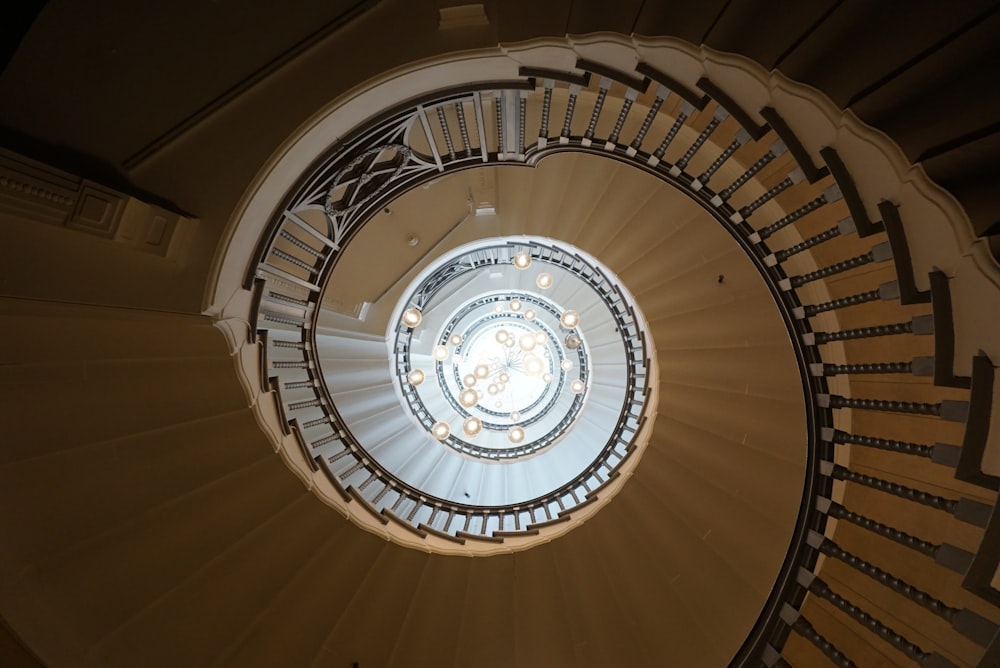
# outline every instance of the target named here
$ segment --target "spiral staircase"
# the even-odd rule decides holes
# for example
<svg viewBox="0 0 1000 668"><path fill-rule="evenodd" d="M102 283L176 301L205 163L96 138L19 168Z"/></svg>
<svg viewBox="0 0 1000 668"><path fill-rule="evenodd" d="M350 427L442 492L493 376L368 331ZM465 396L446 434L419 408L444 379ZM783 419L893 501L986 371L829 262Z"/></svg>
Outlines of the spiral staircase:
<svg viewBox="0 0 1000 668"><path fill-rule="evenodd" d="M260 8L213 47L226 8L177 7L155 24L166 37L198 22L180 62L269 22L274 29L247 51L269 64L242 78L225 58L158 107L115 92L137 75L112 71L95 54L66 65L80 9L56 1L44 8L0 79L6 132L2 168L5 424L0 602L6 633L0 654L10 665L356 665L995 666L1000 660L1000 520L994 518L1000 455L993 360L1000 359L1000 270L991 251L995 199L981 171L995 160L995 94L978 85L998 20L995 2L944 9L921 3L904 13L834 2L792 10L727 2L677 9L649 2L612 10L594 5L348 3L281 20ZM529 234L560 240L595 256L627 287L648 324L657 375L650 414L632 416L619 463L592 470L536 507L452 501L422 490L443 467L405 455L420 429L397 397L385 331L408 282L438 257L470 241ZM355 169L356 159L388 138L409 156L351 212L312 206L318 183L377 174ZM149 68L175 69L134 46L158 33L123 10L109 21L119 50ZM71 119L52 109L54 65L70 68L81 108ZM130 180L110 182L80 152L120 168ZM933 82L935 103L955 111L941 121L923 95ZM207 105L193 105L192 89L220 90ZM367 46L355 69L328 67ZM86 82L109 96L93 103ZM390 42L403 25L413 39Z"/></svg>

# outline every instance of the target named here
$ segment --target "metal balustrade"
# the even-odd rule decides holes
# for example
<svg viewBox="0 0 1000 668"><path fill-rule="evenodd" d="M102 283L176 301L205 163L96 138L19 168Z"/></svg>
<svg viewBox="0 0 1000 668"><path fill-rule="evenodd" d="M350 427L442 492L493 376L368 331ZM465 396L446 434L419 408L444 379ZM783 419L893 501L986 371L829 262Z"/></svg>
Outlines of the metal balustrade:
<svg viewBox="0 0 1000 668"><path fill-rule="evenodd" d="M977 527L985 526L992 508L964 498L954 499L833 464L835 447L874 448L899 457L918 457L944 467L956 467L960 447L853 434L835 427L834 410L866 410L965 421L967 402L948 399L926 402L848 397L829 391L827 377L838 375L918 373L927 360L846 363L834 357L832 343L886 336L921 336L935 333L929 309L904 322L830 331L813 331L811 320L824 314L875 302L899 302L900 283L913 284L912 275L870 284L851 295L815 302L800 291L810 284L876 262L893 262L900 249L879 238L867 254L850 255L805 274L788 276L782 266L794 256L814 251L860 228L864 236L885 234L879 222L849 218L820 233L801 234L802 241L772 251L767 242L781 230L807 228L811 215L842 200L848 190L853 215L860 200L834 150L823 150L823 158L834 164L796 167L773 187L765 188L756 181L763 168L786 150L784 142L763 128L742 128L727 146L714 146L710 135L729 114L723 110L698 134L688 124L696 110L686 99L660 126L670 129L659 137L653 128L673 91L654 80L646 90L631 89L621 99L609 94L609 79L587 76L570 84L553 79L538 80L539 100L531 98L534 79L487 83L479 89L437 93L392 112L344 139L294 190L261 246L247 284L257 288L257 328L276 333L271 345L260 350L284 382L274 388L317 470L323 470L345 501L356 501L383 520L397 522L419 535L462 543L470 539L495 543L566 521L574 509L592 501L617 471L646 420L640 408L647 393L642 332L623 328L632 367L626 404L604 456L561 489L511 508L475 508L428 497L381 472L350 434L321 385L301 373L314 367L311 324L332 266L356 229L393 197L444 172L503 161L531 166L551 151L572 150L608 155L652 174L686 192L725 227L755 265L769 287L790 334L806 392L809 466L793 541L764 610L732 665L788 665L781 652L791 633L817 646L834 665L856 665L799 612L808 594L828 602L859 624L858 633L870 632L922 666L949 666L951 662L907 639L857 601L838 594L820 577L819 554L839 560L869 576L872 587L885 586L950 621L957 631L987 647L992 625L921 591L900 578L843 549L823 534L830 516L908 548L944 572L966 572L975 554L907 533L873 517L878 508L849 508L833 500L833 480L878 491L910 503L913 513L942 512ZM765 220L763 205L793 186L815 193L805 204L774 220ZM755 157L737 178L715 193L709 185L741 147ZM540 104L541 120L535 145L524 145L527 104ZM715 152L711 163L697 174L686 174L685 169L698 151ZM422 131L432 154L426 155L403 143L409 130ZM739 209L728 202L751 183L764 192ZM463 148L452 145L445 110L456 112ZM558 136L550 136L550 117L555 101L566 106ZM685 136L693 136L675 165L666 160L667 151ZM554 250L537 258L572 268L574 259ZM618 119L607 138L596 134L602 112ZM326 228L313 226L301 211L324 209ZM629 113L644 118L634 137L625 135ZM589 120L582 135L571 132L577 115ZM431 133L427 114L438 116L442 135ZM336 202L326 201L332 183L344 191ZM302 419L290 413L321 409L323 415ZM613 297L616 287L597 281L602 294ZM613 302L626 323L630 306ZM465 119L475 119L476 135L470 134ZM300 308L293 313L276 309L276 304ZM312 400L290 392L314 393Z"/></svg>

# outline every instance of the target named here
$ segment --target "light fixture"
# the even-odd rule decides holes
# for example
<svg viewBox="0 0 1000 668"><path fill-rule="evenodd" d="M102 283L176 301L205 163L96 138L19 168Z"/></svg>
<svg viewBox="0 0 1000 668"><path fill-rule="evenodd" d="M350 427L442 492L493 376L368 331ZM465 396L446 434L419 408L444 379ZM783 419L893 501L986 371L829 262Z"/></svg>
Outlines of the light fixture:
<svg viewBox="0 0 1000 668"><path fill-rule="evenodd" d="M568 310L563 312L560 318L560 325L565 329L573 329L579 326L580 320L580 316L578 312L574 310Z"/></svg>
<svg viewBox="0 0 1000 668"><path fill-rule="evenodd" d="M513 256L513 263L516 268L522 270L527 269L530 265L532 261L530 254L522 251Z"/></svg>
<svg viewBox="0 0 1000 668"><path fill-rule="evenodd" d="M476 384L477 380L476 376L470 373L463 377L463 385L470 388Z"/></svg>
<svg viewBox="0 0 1000 668"><path fill-rule="evenodd" d="M534 336L530 333L526 333L520 337L518 343L521 349L526 352L530 351L534 349L536 345L536 340Z"/></svg>
<svg viewBox="0 0 1000 668"><path fill-rule="evenodd" d="M539 274L536 278L536 285L541 289L547 289L552 286L553 282L553 277L549 274L544 272Z"/></svg>
<svg viewBox="0 0 1000 668"><path fill-rule="evenodd" d="M418 326L422 320L422 314L420 310L414 307L409 307L403 313L401 319L404 325L410 328L414 328Z"/></svg>
<svg viewBox="0 0 1000 668"><path fill-rule="evenodd" d="M525 430L519 426L515 426L508 430L507 436L509 441L516 444L520 443L524 440L525 436Z"/></svg>
<svg viewBox="0 0 1000 668"><path fill-rule="evenodd" d="M507 383L510 379L509 375L505 372L499 375L499 380L503 383Z"/></svg>
<svg viewBox="0 0 1000 668"><path fill-rule="evenodd" d="M573 363L572 361L568 359L564 359L561 363L561 367L564 371L568 371L573 368Z"/></svg>
<svg viewBox="0 0 1000 668"><path fill-rule="evenodd" d="M470 408L476 405L478 401L478 393L473 389L466 388L459 393L459 403L466 408Z"/></svg>
<svg viewBox="0 0 1000 668"><path fill-rule="evenodd" d="M585 383L579 379L574 379L570 384L570 390L575 394L581 394L585 389Z"/></svg>
<svg viewBox="0 0 1000 668"><path fill-rule="evenodd" d="M523 316L525 320L530 321L536 317L536 312L532 309L528 309L524 312Z"/></svg>
<svg viewBox="0 0 1000 668"><path fill-rule="evenodd" d="M443 345L438 345L434 347L432 354L435 360L441 362L445 361L449 357L449 353L447 347Z"/></svg>
<svg viewBox="0 0 1000 668"><path fill-rule="evenodd" d="M438 421L431 426L431 433L437 440L442 441L449 437L451 431L450 427L447 423Z"/></svg>
<svg viewBox="0 0 1000 668"><path fill-rule="evenodd" d="M464 338L458 333L454 333L450 336L449 341L452 345L457 346L461 344Z"/></svg>
<svg viewBox="0 0 1000 668"><path fill-rule="evenodd" d="M509 305L510 310L516 312L520 311L522 307L522 303L520 299L515 298L515 299L510 300Z"/></svg>
<svg viewBox="0 0 1000 668"><path fill-rule="evenodd" d="M465 435L471 438L479 434L482 429L482 423L480 419L476 417L468 417L463 423L463 431Z"/></svg>
<svg viewBox="0 0 1000 668"><path fill-rule="evenodd" d="M503 304L501 303L497 303L494 307L494 312L498 313L502 313L503 311Z"/></svg>
<svg viewBox="0 0 1000 668"><path fill-rule="evenodd" d="M565 344L568 349L574 350L579 348L582 344L580 337L574 334L570 334L565 337Z"/></svg>
<svg viewBox="0 0 1000 668"><path fill-rule="evenodd" d="M501 329L496 332L495 336L496 342L503 344L507 342L509 335L506 330Z"/></svg>
<svg viewBox="0 0 1000 668"><path fill-rule="evenodd" d="M407 375L407 380L411 385L416 386L420 385L425 379L425 375L423 371L419 369L412 369Z"/></svg>
<svg viewBox="0 0 1000 668"><path fill-rule="evenodd" d="M542 331L537 331L534 336L537 345L544 345L548 341L548 337L546 333Z"/></svg>
<svg viewBox="0 0 1000 668"><path fill-rule="evenodd" d="M514 422L516 422L520 420L521 416L520 412L515 410L515 411L511 412L510 416L510 420Z"/></svg>
<svg viewBox="0 0 1000 668"><path fill-rule="evenodd" d="M544 364L540 358L532 354L530 354L525 356L524 363L524 369L526 374L530 376L538 376L544 371Z"/></svg>
<svg viewBox="0 0 1000 668"><path fill-rule="evenodd" d="M488 385L487 390L488 394L492 395L496 395L498 393L499 389L498 385L494 383L492 383Z"/></svg>
<svg viewBox="0 0 1000 668"><path fill-rule="evenodd" d="M482 379L488 377L489 373L489 366L486 364L480 364L475 367L474 372L473 372L477 378Z"/></svg>
<svg viewBox="0 0 1000 668"><path fill-rule="evenodd" d="M547 383L551 382L553 377L550 373L546 372L547 373L544 373L542 377L543 381Z"/></svg>

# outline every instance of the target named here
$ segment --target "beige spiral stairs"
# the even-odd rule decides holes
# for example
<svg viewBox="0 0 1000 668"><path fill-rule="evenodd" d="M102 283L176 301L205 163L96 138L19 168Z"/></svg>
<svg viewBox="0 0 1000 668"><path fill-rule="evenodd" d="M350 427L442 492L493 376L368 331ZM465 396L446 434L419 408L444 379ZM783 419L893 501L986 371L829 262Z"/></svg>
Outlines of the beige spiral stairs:
<svg viewBox="0 0 1000 668"><path fill-rule="evenodd" d="M277 362L299 362L298 349L273 347L303 326L265 319L284 301L261 289L195 308L211 254L227 259L240 255L239 214L234 214L230 237L216 244L236 187L202 190L186 256L153 258L29 220L10 218L10 247L26 259L54 252L67 272L88 267L90 278L73 283L54 270L29 282L14 275L27 261L11 257L5 271L3 388L8 427L0 465L3 492L0 609L12 635L10 656L29 665L496 665L849 665L994 665L1000 600L981 569L996 568L995 479L966 475L975 446L986 449L974 472L988 469L996 437L991 425L992 360L1000 357L994 325L1000 296L995 261L953 219L969 224L954 201L908 172L885 175L878 167L898 167L857 124L833 142L804 94L799 118L774 94L775 115L755 140L738 134L754 99L739 82L748 68L682 43L640 43L644 55L667 49L676 69L648 68L645 74L671 88L640 151L649 156L691 102L676 90L707 96L682 122L662 161L675 165L717 119L683 173L714 173L703 185L720 192L763 156L778 153L730 197L755 231L794 216L765 240L769 252L791 249L852 217L854 223L779 259L752 258L750 232L727 228L690 186L591 151L556 152L531 166L494 164L449 174L394 198L369 224L398 246L396 266L367 278L348 248L316 313L338 323L354 302L368 301L373 323L400 292L403 273L467 239L530 233L565 240L600 258L632 292L651 329L660 379L653 431L636 467L600 510L552 540L519 550L516 535L487 556L444 554L395 520L373 525L359 500L337 501L338 483L282 445L293 440L290 377ZM629 38L605 35L510 49L533 83L524 148L534 143L545 92L541 64L575 58L548 70L591 73L580 95L571 136L582 137L599 98L607 105L592 136L610 137L629 87L607 74L644 75L621 65ZM385 380L379 331L328 332L323 368L341 363L361 411ZM779 281L760 277L772 263L788 277L816 277L786 290L806 305L833 304L781 318ZM128 167L145 184L184 162L184 133L176 147ZM373 23L406 12L381 3L319 49L372 33ZM364 416L390 441L406 433L406 416L387 402ZM622 152L659 96L655 84L640 92L621 135ZM572 82L555 82L550 138L558 137ZM912 412L897 405L837 405L838 397L937 405ZM269 260L243 252L240 282ZM496 214L469 218L469 197L494 205ZM245 172L238 193L268 190ZM300 247L281 246L301 263L317 255ZM199 127L194 134L226 140L228 130ZM601 12L567 11L567 21L585 22ZM892 178L899 208L881 202ZM654 9L638 9L634 21L656 22ZM318 53L306 50L299 65L306 71ZM796 167L812 172L781 186ZM414 249L402 243L414 231L422 238ZM691 69L699 57L706 63L703 78ZM298 264L273 264L294 277ZM446 32L437 52L454 50ZM955 611L943 616L927 596ZM249 193L236 211L254 210ZM225 285L226 259L214 266ZM823 196L808 214L792 213ZM309 295L286 281L291 297Z"/></svg>

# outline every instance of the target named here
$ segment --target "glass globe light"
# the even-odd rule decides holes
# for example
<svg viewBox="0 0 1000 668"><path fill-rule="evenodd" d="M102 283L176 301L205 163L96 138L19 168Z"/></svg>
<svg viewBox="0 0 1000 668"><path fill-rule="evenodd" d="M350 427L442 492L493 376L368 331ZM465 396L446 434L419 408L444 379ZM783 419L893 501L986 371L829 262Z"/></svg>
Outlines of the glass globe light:
<svg viewBox="0 0 1000 668"><path fill-rule="evenodd" d="M528 333L521 336L518 342L521 349L527 352L532 350L536 347L536 342L535 338L532 334Z"/></svg>
<svg viewBox="0 0 1000 668"><path fill-rule="evenodd" d="M513 336L511 336L505 341L504 345L509 348L514 346L515 345L515 341Z"/></svg>
<svg viewBox="0 0 1000 668"><path fill-rule="evenodd" d="M488 365L484 364L480 364L475 367L474 372L475 376L480 379L486 378L489 374L489 369Z"/></svg>
<svg viewBox="0 0 1000 668"><path fill-rule="evenodd" d="M454 333L450 336L449 341L452 345L457 346L461 344L464 338L458 333Z"/></svg>
<svg viewBox="0 0 1000 668"><path fill-rule="evenodd" d="M508 339L510 335L506 330L500 329L495 333L495 338L498 343L504 344Z"/></svg>
<svg viewBox="0 0 1000 668"><path fill-rule="evenodd" d="M580 324L580 317L579 313L573 310L568 310L563 312L560 318L560 325L565 329L574 329Z"/></svg>
<svg viewBox="0 0 1000 668"><path fill-rule="evenodd" d="M492 383L488 385L487 390L488 394L492 395L496 395L499 390L498 385L494 383Z"/></svg>
<svg viewBox="0 0 1000 668"><path fill-rule="evenodd" d="M407 380L411 385L416 386L420 385L425 379L425 375L423 371L419 369L412 369L407 375Z"/></svg>
<svg viewBox="0 0 1000 668"><path fill-rule="evenodd" d="M543 289L547 289L552 286L553 282L553 277L548 273L544 272L539 274L536 278L536 284L538 288Z"/></svg>
<svg viewBox="0 0 1000 668"><path fill-rule="evenodd" d="M498 409L503 407L503 401L501 400L497 400L495 403L495 407L498 408Z"/></svg>
<svg viewBox="0 0 1000 668"><path fill-rule="evenodd" d="M499 375L499 380L503 383L507 383L509 380L509 376L510 375L505 372Z"/></svg>
<svg viewBox="0 0 1000 668"><path fill-rule="evenodd" d="M510 300L509 305L510 310L516 312L520 311L522 307L522 303L520 299L515 298L515 299Z"/></svg>
<svg viewBox="0 0 1000 668"><path fill-rule="evenodd" d="M528 268L532 261L530 254L527 252L522 251L514 255L513 259L513 263L516 268L522 270Z"/></svg>
<svg viewBox="0 0 1000 668"><path fill-rule="evenodd" d="M515 422L519 421L521 419L521 415L520 412L515 410L515 411L511 412L510 417L511 420Z"/></svg>
<svg viewBox="0 0 1000 668"><path fill-rule="evenodd" d="M535 340L538 345L543 345L548 342L548 337L546 333L542 331L537 331L534 336Z"/></svg>
<svg viewBox="0 0 1000 668"><path fill-rule="evenodd" d="M585 383L579 379L574 379L570 384L570 390L575 394L581 394L585 389Z"/></svg>
<svg viewBox="0 0 1000 668"><path fill-rule="evenodd" d="M503 306L501 303L497 303L494 307L493 311L500 314L503 310Z"/></svg>
<svg viewBox="0 0 1000 668"><path fill-rule="evenodd" d="M447 423L438 421L432 425L431 430L432 435L437 439L441 441L445 440L450 434L450 427Z"/></svg>
<svg viewBox="0 0 1000 668"><path fill-rule="evenodd" d="M401 319L404 325L410 328L413 328L419 325L422 320L422 315L419 309L411 307L403 311Z"/></svg>
<svg viewBox="0 0 1000 668"><path fill-rule="evenodd" d="M438 345L434 347L432 354L435 360L443 362L448 359L449 353L447 347L443 345Z"/></svg>
<svg viewBox="0 0 1000 668"><path fill-rule="evenodd" d="M541 359L534 355L525 355L524 365L525 373L530 376L538 376L544 371L544 364Z"/></svg>
<svg viewBox="0 0 1000 668"><path fill-rule="evenodd" d="M509 441L512 443L520 443L524 440L525 436L525 430L519 426L515 426L508 430L507 436Z"/></svg>
<svg viewBox="0 0 1000 668"><path fill-rule="evenodd" d="M571 334L565 337L565 344L568 349L574 350L579 348L582 344L580 337L574 334Z"/></svg>
<svg viewBox="0 0 1000 668"><path fill-rule="evenodd" d="M568 371L573 368L573 363L572 361L568 359L564 359L561 363L561 367L564 371Z"/></svg>
<svg viewBox="0 0 1000 668"><path fill-rule="evenodd" d="M482 429L482 423L480 419L475 417L468 417L463 423L463 431L465 435L471 438L479 434Z"/></svg>
<svg viewBox="0 0 1000 668"><path fill-rule="evenodd" d="M551 373L547 372L543 374L542 379L545 383L549 383L551 382L553 377L552 377Z"/></svg>
<svg viewBox="0 0 1000 668"><path fill-rule="evenodd" d="M503 392L505 389L505 384L503 383L496 383L497 389L498 392Z"/></svg>
<svg viewBox="0 0 1000 668"><path fill-rule="evenodd" d="M476 384L477 380L476 376L473 374L468 374L463 377L463 385L470 388Z"/></svg>
<svg viewBox="0 0 1000 668"><path fill-rule="evenodd" d="M460 404L465 407L468 408L475 406L478 401L478 393L473 389L466 388L459 393L458 399Z"/></svg>
<svg viewBox="0 0 1000 668"><path fill-rule="evenodd" d="M526 309L523 315L524 315L525 320L531 321L532 320L536 317L536 312L532 309Z"/></svg>

